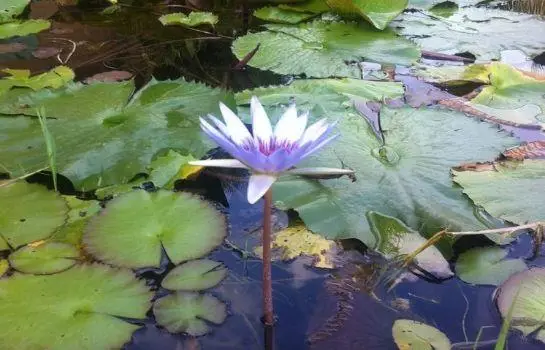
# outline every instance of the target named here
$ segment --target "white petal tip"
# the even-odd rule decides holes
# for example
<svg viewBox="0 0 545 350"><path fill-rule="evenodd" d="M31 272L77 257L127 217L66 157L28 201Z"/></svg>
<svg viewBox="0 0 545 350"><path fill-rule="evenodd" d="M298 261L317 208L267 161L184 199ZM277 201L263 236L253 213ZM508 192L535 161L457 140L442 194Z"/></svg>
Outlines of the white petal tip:
<svg viewBox="0 0 545 350"><path fill-rule="evenodd" d="M276 176L260 174L255 174L250 177L248 186L247 199L250 204L255 204L259 199L265 195L265 194L270 188L276 180L277 178Z"/></svg>
<svg viewBox="0 0 545 350"><path fill-rule="evenodd" d="M235 168L247 168L247 166L235 159L210 159L206 160L192 161L188 162L189 165L197 166L212 167Z"/></svg>

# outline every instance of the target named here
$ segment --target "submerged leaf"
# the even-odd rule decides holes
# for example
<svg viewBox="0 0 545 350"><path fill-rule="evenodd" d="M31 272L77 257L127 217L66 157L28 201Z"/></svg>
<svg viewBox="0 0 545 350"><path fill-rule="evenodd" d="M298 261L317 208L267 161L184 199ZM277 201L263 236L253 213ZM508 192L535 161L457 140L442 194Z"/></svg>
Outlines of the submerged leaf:
<svg viewBox="0 0 545 350"><path fill-rule="evenodd" d="M206 259L200 259L187 262L177 266L169 272L161 282L162 287L170 290L197 291L207 289L213 287L222 281L227 276L228 270L222 263Z"/></svg>
<svg viewBox="0 0 545 350"><path fill-rule="evenodd" d="M208 253L221 243L225 235L225 224L222 215L206 202L186 193L175 193L164 190L160 190L152 193L142 190L135 191L121 195L112 200L101 214L93 218L86 231L84 238L85 248L99 259L114 265L136 268L154 266L159 266L163 247L171 261L176 264L187 260L199 258Z"/></svg>
<svg viewBox="0 0 545 350"><path fill-rule="evenodd" d="M31 34L37 33L44 30L48 29L51 25L49 21L40 19L35 19L31 20L21 21L17 21L1 24L0 25L0 39L4 39L17 36L25 36Z"/></svg>
<svg viewBox="0 0 545 350"><path fill-rule="evenodd" d="M454 180L463 187L463 191L478 205L482 206L487 212L496 217L520 225L527 223L545 220L545 196L538 189L545 188L545 160L533 159L527 159L521 162L508 160L499 162L479 164L473 167L459 167L453 170Z"/></svg>
<svg viewBox="0 0 545 350"><path fill-rule="evenodd" d="M65 222L68 209L64 200L56 193L48 190L44 187L40 185L23 182L17 182L7 185L4 184L0 186L0 249L15 248L27 243L49 237L53 232Z"/></svg>
<svg viewBox="0 0 545 350"><path fill-rule="evenodd" d="M193 336L198 336L206 334L209 330L208 322L216 324L222 324L227 316L226 305L216 298L206 294L202 295L196 293L179 292L164 297L156 301L153 308L154 314L158 323L163 326L171 333L179 333L183 332Z"/></svg>
<svg viewBox="0 0 545 350"><path fill-rule="evenodd" d="M280 74L304 74L309 77L361 77L361 69L355 64L364 60L374 62L397 64L411 64L419 58L420 53L412 43L398 37L390 30L379 31L366 24L315 21L297 26L280 25L274 24L266 25L267 31L249 34L236 39L233 44L233 51L240 60L258 45L262 44L254 57L249 61L249 65L262 69L270 70Z"/></svg>
<svg viewBox="0 0 545 350"><path fill-rule="evenodd" d="M545 343L545 330L542 329L545 318L545 296L543 292L545 288L545 268L532 268L532 269L517 273L508 278L499 288L496 293L497 297L496 302L502 317L506 318L512 306L510 327L520 330L525 336L538 330L535 337Z"/></svg>
<svg viewBox="0 0 545 350"><path fill-rule="evenodd" d="M394 340L400 350L451 350L451 343L444 333L433 327L417 321L404 319L395 320L392 330Z"/></svg>
<svg viewBox="0 0 545 350"><path fill-rule="evenodd" d="M210 12L205 12L193 11L188 15L180 12L163 15L158 19L164 26L171 25L180 25L190 27L195 27L204 24L208 24L213 25L217 24L219 20L218 16L217 16Z"/></svg>
<svg viewBox="0 0 545 350"><path fill-rule="evenodd" d="M87 349L110 349L121 348L125 342L129 341L132 333L139 326L128 323L120 318L144 318L150 304L151 294L143 281L137 280L129 270L112 269L102 265L80 265L58 274L41 276L16 274L10 278L0 279L0 342L4 350L37 349L56 349L60 350Z"/></svg>
<svg viewBox="0 0 545 350"><path fill-rule="evenodd" d="M63 243L53 242L47 242L36 246L28 245L16 251L9 256L9 261L12 267L17 270L24 273L41 274L51 274L63 271L75 265L80 255L78 250L72 245Z"/></svg>
<svg viewBox="0 0 545 350"><path fill-rule="evenodd" d="M56 91L44 90L35 93L24 89L10 90L0 100L0 162L3 166L2 171L9 172L12 177L17 177L44 167L47 162L44 142L39 123L34 117L40 108L48 119L48 128L55 139L57 150L57 165L58 173L68 177L78 189L88 190L113 184L126 183L137 174L145 172L154 156L161 151L171 148L200 158L210 147L209 141L204 139L199 131L199 116L219 113L218 101L229 103L231 95L225 91L182 80L160 81L153 80L134 94L134 81L85 85L76 83Z"/></svg>
<svg viewBox="0 0 545 350"><path fill-rule="evenodd" d="M500 247L479 247L470 250L461 254L456 263L456 272L459 278L465 282L475 284L480 284L499 285L514 273L526 270L526 265L522 259L506 259L508 252Z"/></svg>

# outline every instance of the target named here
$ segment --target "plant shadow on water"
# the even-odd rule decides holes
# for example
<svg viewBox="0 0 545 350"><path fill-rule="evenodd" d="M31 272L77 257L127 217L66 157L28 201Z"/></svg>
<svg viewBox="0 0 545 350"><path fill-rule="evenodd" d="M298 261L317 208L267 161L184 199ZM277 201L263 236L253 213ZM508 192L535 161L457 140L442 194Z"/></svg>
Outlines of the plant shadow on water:
<svg viewBox="0 0 545 350"><path fill-rule="evenodd" d="M390 290L384 279L395 272L388 269L389 263L384 257L368 251L362 243L354 245L354 240L341 240L345 248L338 254L335 269L313 269L313 258L302 256L287 262L277 259L273 264L273 296L277 321L274 328L274 341L276 349L396 349L392 328L396 320L405 319L420 321L441 330L453 344L453 349L473 349L478 339L478 349L494 349L502 318L493 298L495 287L487 285L471 285L456 277L443 280L420 278L415 281L397 283ZM8 39L0 54L0 66L30 70L36 74L46 72L62 63L75 70L77 81L83 81L107 70L121 71L129 74L113 77L113 81L134 78L136 87L141 88L153 77L159 80L183 78L238 91L243 89L290 83L294 77L252 67L239 68L231 50L232 41L248 29L256 31L263 22L252 20L248 23L242 10L246 5L226 2L209 4L208 8L221 17L220 24L209 31L165 27L157 20L158 16L177 7L166 2L137 1L127 5L121 1L113 14L103 14L104 6L62 7L52 18L54 22L51 30L27 37ZM250 206L246 199L246 172L203 170L196 180L178 180L173 187L178 191L191 192L217 204L228 220L228 235L224 243L206 257L224 264L229 271L227 278L207 292L228 305L228 316L223 324L211 327L211 333L197 337L169 332L158 324L150 309L143 321L130 321L144 326L134 332L130 341L123 346L124 350L173 349L266 349L262 322L261 277L262 262L255 250L259 246L262 215L262 201ZM404 103L415 108L432 108L439 104L490 121L497 106L476 112L457 102L457 98L472 92L475 87L493 85L492 81L473 80L451 85L449 80L429 82L413 72L398 67L393 80L406 84L401 96L383 101L394 110ZM175 265L166 259L166 248L162 241L163 256L158 268L135 269L157 297L169 294L160 284ZM508 258L525 258L529 267L545 267L543 252L531 260L533 241L530 234L522 233L509 247ZM545 135L534 121L507 120L503 129L526 141L545 141ZM461 238L454 246L450 261L454 261L473 247L491 247L491 241L470 236ZM301 220L296 211L274 210L273 231L280 231ZM543 344L532 338L525 338L516 332L510 332L509 349L543 349ZM77 189L67 176L60 174L58 180L62 195L77 195L81 198L94 199L95 193ZM51 172L41 171L26 178L27 182L53 188ZM313 100L321 100L314 90L301 88L313 109L318 114L328 109ZM338 94L351 95L323 86L324 96L337 102ZM127 190L146 187L133 179ZM323 43L312 43L312 49L319 52ZM278 35L282 28L271 31L266 35ZM354 64L345 70L360 72ZM375 133L383 135L379 121ZM110 120L114 128L117 121L114 115ZM237 102L243 111L244 103Z"/></svg>

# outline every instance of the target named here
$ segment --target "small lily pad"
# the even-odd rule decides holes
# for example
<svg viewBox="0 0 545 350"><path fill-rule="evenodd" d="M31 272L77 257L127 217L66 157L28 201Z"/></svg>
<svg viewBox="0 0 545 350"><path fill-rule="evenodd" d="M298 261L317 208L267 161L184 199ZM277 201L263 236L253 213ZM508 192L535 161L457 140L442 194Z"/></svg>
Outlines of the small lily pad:
<svg viewBox="0 0 545 350"><path fill-rule="evenodd" d="M206 259L200 260L193 260L180 265L171 270L163 280L161 284L162 287L170 290L197 291L207 289L212 287L218 284L227 276L228 270L222 263Z"/></svg>
<svg viewBox="0 0 545 350"><path fill-rule="evenodd" d="M219 212L206 202L186 193L174 193L163 189L152 193L142 190L136 190L117 197L107 204L106 209L92 219L88 226L83 240L86 249L99 259L114 265L136 268L152 266L159 266L163 247L172 262L177 264L183 261L199 258L208 253L221 243L226 233L224 219Z"/></svg>
<svg viewBox="0 0 545 350"><path fill-rule="evenodd" d="M10 75L9 76L0 80L0 95L13 87L27 87L36 91L48 87L55 88L59 88L66 84L74 79L75 73L68 66L58 66L47 72L33 76L29 70L19 70L5 69L2 71Z"/></svg>
<svg viewBox="0 0 545 350"><path fill-rule="evenodd" d="M18 21L0 24L0 39L10 38L16 36L25 36L31 34L37 33L44 30L49 28L51 24L49 21L40 19L33 19L35 20Z"/></svg>
<svg viewBox="0 0 545 350"><path fill-rule="evenodd" d="M394 340L398 347L403 350L451 350L451 343L444 333L433 327L417 321L404 319L399 319L395 321L392 330Z"/></svg>
<svg viewBox="0 0 545 350"><path fill-rule="evenodd" d="M27 6L31 0L2 0L2 2L0 5L0 23L10 22L15 17L21 14Z"/></svg>
<svg viewBox="0 0 545 350"><path fill-rule="evenodd" d="M180 25L190 27L195 27L204 24L208 24L213 25L217 24L219 20L218 16L217 16L210 12L205 12L193 11L187 15L181 12L168 14L162 16L158 19L164 26L171 25Z"/></svg>
<svg viewBox="0 0 545 350"><path fill-rule="evenodd" d="M21 248L9 256L10 265L15 269L23 273L42 274L51 274L66 270L76 264L80 255L78 250L73 245L57 242L48 242L35 246L31 244Z"/></svg>
<svg viewBox="0 0 545 350"><path fill-rule="evenodd" d="M398 16L407 7L408 0L352 0L348 1L344 0L327 0L326 3L333 9L341 13L349 15L357 14L364 18L379 30L384 30L392 20Z"/></svg>
<svg viewBox="0 0 545 350"><path fill-rule="evenodd" d="M514 303L511 313L511 327L522 331L525 336L539 329L535 337L545 343L545 330L542 329L545 318L545 295L543 292L545 289L545 268L533 268L528 270L517 273L508 278L498 289L496 302L502 317L506 318L513 303Z"/></svg>
<svg viewBox="0 0 545 350"><path fill-rule="evenodd" d="M254 16L262 20L275 23L282 23L295 24L306 20L316 16L316 14L305 12L295 11L282 9L278 7L267 6L259 9L254 12Z"/></svg>
<svg viewBox="0 0 545 350"><path fill-rule="evenodd" d="M40 276L19 274L0 280L0 341L3 350L40 349L70 350L77 349L118 349L131 339L131 333L140 326L123 321L120 317L126 318L143 319L150 306L151 293L143 281L138 281L130 270L114 269L101 265L81 265L57 274Z"/></svg>
<svg viewBox="0 0 545 350"><path fill-rule="evenodd" d="M468 283L477 284L499 285L514 273L526 270L526 265L522 259L505 259L508 253L507 251L499 247L479 247L470 250L461 254L456 263L456 272L459 278Z"/></svg>
<svg viewBox="0 0 545 350"><path fill-rule="evenodd" d="M7 247L15 248L27 243L35 241L49 237L54 231L64 223L68 209L64 200L56 193L48 190L44 187L40 185L23 182L17 182L0 186L0 249L4 249Z"/></svg>
<svg viewBox="0 0 545 350"><path fill-rule="evenodd" d="M167 296L156 301L153 308L157 323L164 327L171 333L179 333L183 332L193 336L198 336L206 334L209 330L208 322L216 324L222 324L227 316L226 305L215 297L208 295L203 295L195 293L179 292Z"/></svg>

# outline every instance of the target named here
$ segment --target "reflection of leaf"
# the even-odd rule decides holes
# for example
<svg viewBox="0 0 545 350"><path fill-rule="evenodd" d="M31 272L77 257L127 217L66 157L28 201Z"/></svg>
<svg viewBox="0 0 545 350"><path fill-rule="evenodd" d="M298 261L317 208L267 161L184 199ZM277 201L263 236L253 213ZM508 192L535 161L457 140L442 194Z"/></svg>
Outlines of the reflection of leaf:
<svg viewBox="0 0 545 350"><path fill-rule="evenodd" d="M280 74L303 74L314 77L344 76L351 77L361 77L361 72L357 65L351 64L362 60L395 64L410 64L419 58L419 51L409 42L396 36L393 32L386 30L381 32L364 23L329 23L322 21L316 21L296 26L280 25L274 24L266 25L267 31L250 34L237 38L233 44L233 51L240 60L260 43L260 48L255 55L249 62L250 66L270 70Z"/></svg>
<svg viewBox="0 0 545 350"><path fill-rule="evenodd" d="M451 343L444 333L433 327L417 321L403 319L395 320L392 331L395 342L400 350L451 350Z"/></svg>
<svg viewBox="0 0 545 350"><path fill-rule="evenodd" d="M474 248L460 255L456 263L456 273L460 279L468 283L477 284L482 284L499 285L511 275L526 269L526 265L522 259L505 259L508 253L506 250L498 247L485 247L483 248Z"/></svg>
<svg viewBox="0 0 545 350"><path fill-rule="evenodd" d="M229 271L227 269L222 263L206 259L200 259L187 262L177 266L169 272L161 282L161 287L171 290L196 291L207 289L216 285L224 279Z"/></svg>
<svg viewBox="0 0 545 350"><path fill-rule="evenodd" d="M171 261L177 264L183 261L202 257L221 243L225 235L224 219L219 212L206 202L186 193L175 193L164 190L150 193L140 189L117 197L111 201L100 215L94 217L88 226L84 238L85 247L99 259L112 264L134 268L160 265L161 253L163 247Z"/></svg>
<svg viewBox="0 0 545 350"><path fill-rule="evenodd" d="M16 251L9 256L9 260L12 267L20 272L38 274L51 274L66 270L76 264L79 254L78 250L73 246L69 244L54 242L48 242L35 247L28 245Z"/></svg>
<svg viewBox="0 0 545 350"><path fill-rule="evenodd" d="M414 40L424 50L448 54L467 52L474 54L480 60L486 60L499 59L501 51L509 49L519 49L529 56L533 56L542 52L545 44L545 35L529 35L529 33L540 33L543 29L543 20L536 16L517 13L503 10L481 7L462 7L458 11L448 18L441 18L424 11L410 11L404 13L397 18L392 23L404 37Z"/></svg>
<svg viewBox="0 0 545 350"><path fill-rule="evenodd" d="M46 29L50 28L50 22L46 20L38 19L32 19L34 20L18 21L0 24L0 39L10 38L16 36L25 36L31 34L37 33Z"/></svg>
<svg viewBox="0 0 545 350"><path fill-rule="evenodd" d="M212 89L202 84L187 82L183 80L161 81L152 80L130 98L134 91L134 82L98 83L89 85L71 84L60 90L44 90L32 93L25 89L9 90L0 101L0 164L14 177L42 168L47 162L39 122L34 117L37 109L42 109L48 118L48 129L54 137L57 150L57 166L59 174L66 176L79 188L91 189L116 183L126 183L138 173L145 172L152 159L158 152L170 148L199 157L208 150L210 143L202 137L199 131L199 116L218 112L218 101L229 102L230 94L218 89Z"/></svg>
<svg viewBox="0 0 545 350"><path fill-rule="evenodd" d="M159 21L164 25L180 25L189 27L193 27L198 26L204 24L208 24L213 25L217 24L219 20L218 16L217 16L210 12L205 12L193 11L187 15L183 13L173 13L164 15L159 18Z"/></svg>
<svg viewBox="0 0 545 350"><path fill-rule="evenodd" d="M121 348L125 342L129 341L133 331L140 327L125 321L118 317L142 319L149 308L151 295L144 282L136 279L130 270L112 269L102 265L81 265L57 274L40 276L16 274L10 278L0 279L0 342L4 350L37 349L57 349L62 350L85 349L112 349Z"/></svg>
<svg viewBox="0 0 545 350"><path fill-rule="evenodd" d="M327 0L327 3L332 9L340 11L342 13L353 14L357 14L363 17L375 27L381 30L385 29L389 23L403 11L407 5L408 0L352 0L348 1L344 0Z"/></svg>
<svg viewBox="0 0 545 350"><path fill-rule="evenodd" d="M545 295L543 291L545 288L545 268L533 268L531 269L517 273L508 278L498 289L496 301L499 310L503 318L506 318L510 310L512 304L514 303L511 312L511 327L520 330L523 334L527 335L539 329L535 337L545 343L545 330L542 330L543 324L545 320Z"/></svg>
<svg viewBox="0 0 545 350"><path fill-rule="evenodd" d="M162 298L155 302L153 309L157 322L166 328L169 332L174 333L184 332L190 335L197 336L206 334L210 329L205 321L217 324L223 323L227 315L225 304L220 301L216 298L210 295L203 295L195 293L179 292Z"/></svg>
<svg viewBox="0 0 545 350"><path fill-rule="evenodd" d="M48 191L45 187L35 184L29 184L25 182L16 182L12 184L0 186L0 250L7 249L8 245L14 249L20 245L48 237L56 229L64 223L68 209L64 200L54 192Z"/></svg>
<svg viewBox="0 0 545 350"><path fill-rule="evenodd" d="M545 220L545 196L538 189L545 188L545 160L533 159L527 159L522 162L518 161L508 161L480 164L473 168L459 168L453 170L454 180L463 187L463 191L478 205L483 206L486 211L496 217L521 225L526 223Z"/></svg>

